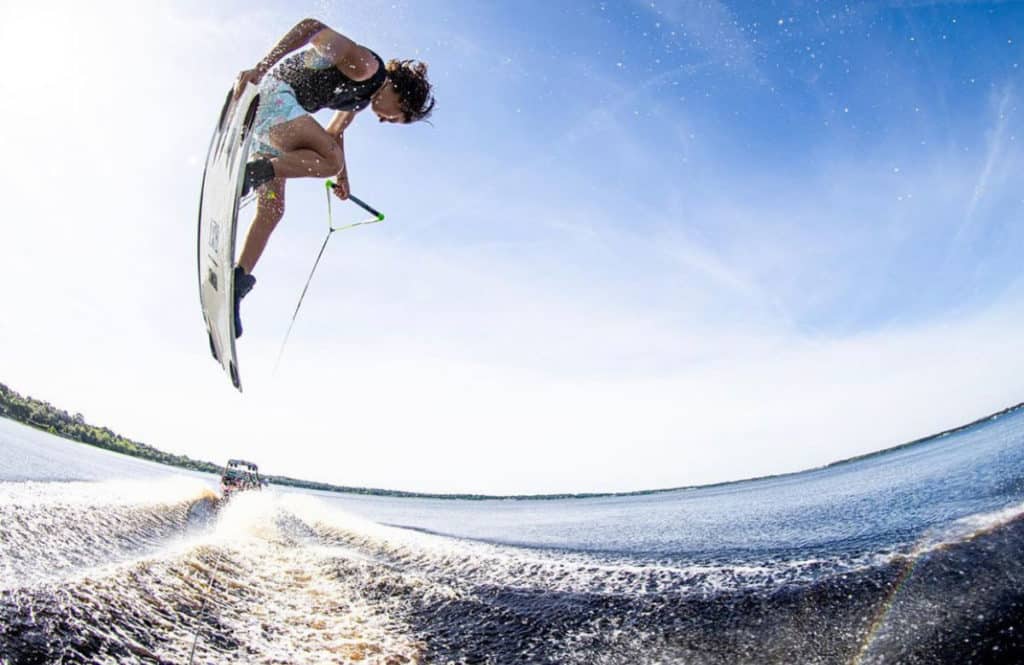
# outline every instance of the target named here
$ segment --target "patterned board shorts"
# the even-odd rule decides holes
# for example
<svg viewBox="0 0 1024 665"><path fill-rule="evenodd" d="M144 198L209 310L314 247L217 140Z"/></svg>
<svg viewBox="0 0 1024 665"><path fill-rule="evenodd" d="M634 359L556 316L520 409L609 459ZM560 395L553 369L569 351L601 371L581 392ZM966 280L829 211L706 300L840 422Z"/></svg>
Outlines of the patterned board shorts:
<svg viewBox="0 0 1024 665"><path fill-rule="evenodd" d="M307 112L299 103L292 88L286 83L272 76L266 76L260 86L260 105L254 123L254 131L251 152L268 157L274 157L280 155L280 151L271 145L269 133L272 127L307 114Z"/></svg>

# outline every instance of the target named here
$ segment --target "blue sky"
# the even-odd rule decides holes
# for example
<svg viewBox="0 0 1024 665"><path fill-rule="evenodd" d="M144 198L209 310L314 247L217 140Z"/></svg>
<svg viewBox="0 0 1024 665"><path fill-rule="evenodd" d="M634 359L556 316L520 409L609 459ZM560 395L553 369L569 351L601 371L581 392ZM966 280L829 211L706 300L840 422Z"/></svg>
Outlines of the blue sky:
<svg viewBox="0 0 1024 665"><path fill-rule="evenodd" d="M472 212L430 228L436 242L501 242L557 248L566 242L533 223L494 211L493 198L516 199L515 213L542 219L553 200L559 213L580 205L616 231L635 234L684 233L713 252L743 251L749 223L777 244L809 250L806 266L759 265L753 279L770 290L801 329L843 333L990 303L1014 280L1021 241L1021 198L1011 185L1017 148L1020 45L1016 38L1024 13L1020 6L1001 4L871 4L819 3L808 5L640 3L526 3L481 10L477 5L418 6L422 13L408 22L441 20L443 40L457 24L464 50L435 47L434 62L461 77L437 121L458 126L461 142L444 144L447 155L475 165L473 176L492 169L497 158L517 174L516 183L483 183L498 188ZM721 206L775 212L770 218L730 219L696 212ZM447 195L457 198L481 185L473 179ZM808 281L820 292L807 299Z"/></svg>
<svg viewBox="0 0 1024 665"><path fill-rule="evenodd" d="M0 80L0 96L22 101L0 108L0 149L19 158L0 163L0 175L8 184L0 277L10 285L0 323L0 380L167 450L213 459L250 456L273 472L340 483L433 491L521 492L627 490L699 483L807 468L939 430L1021 401L1024 211L1021 109L1024 5L1011 3L447 2L155 3L140 11L130 3L7 5L0 9L0 43L6 58L31 63ZM361 117L345 135L353 192L387 213L387 223L336 235L317 274L277 375L272 368L294 304L325 231L323 188L316 180L289 184L287 213L256 272L240 349L245 395L236 395L208 356L195 292L194 221L201 165L223 92L241 69L251 67L292 24L313 15L386 57L417 57L429 62L438 100L433 126L389 127Z"/></svg>

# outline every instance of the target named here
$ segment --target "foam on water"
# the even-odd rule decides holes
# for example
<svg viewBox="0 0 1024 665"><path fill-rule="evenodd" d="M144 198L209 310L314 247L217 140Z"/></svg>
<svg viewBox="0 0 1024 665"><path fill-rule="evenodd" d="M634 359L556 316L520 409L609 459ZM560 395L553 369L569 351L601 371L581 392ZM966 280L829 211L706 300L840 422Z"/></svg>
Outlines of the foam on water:
<svg viewBox="0 0 1024 665"><path fill-rule="evenodd" d="M49 579L60 579L81 570L135 557L144 552L154 551L180 536L190 520L197 516L194 508L213 501L215 495L198 480L183 478L145 482L133 481L52 483L0 483L0 585L0 589L23 586Z"/></svg>
<svg viewBox="0 0 1024 665"><path fill-rule="evenodd" d="M119 493L115 502L104 507L96 502L113 488L71 487L65 503L52 495L58 488L50 487L51 496L41 498L34 487L25 493L29 506L88 506L109 516L104 519L80 520L81 515L58 511L48 530L65 534L74 522L78 532L72 539L39 539L37 533L19 533L19 542L36 542L18 558L25 566L5 581L5 614L25 615L15 610L20 605L46 626L45 634L62 635L73 627L72 652L84 653L102 644L99 660L122 653L185 662L198 632L197 657L220 658L225 652L252 654L241 659L250 662L320 662L325 656L373 662L403 662L414 657L416 646L387 624L388 620L350 586L322 570L333 558L358 561L323 547L306 547L309 535L292 515L281 511L277 497L270 493L242 495L231 501L210 521L187 524L188 500L182 504L135 504ZM128 507L117 519L122 528L112 530L109 514ZM4 507L14 507L15 492L9 491ZM96 547L107 540L119 541L120 547ZM48 569L45 574L26 574L39 566ZM130 557L123 553L146 549L146 554ZM162 518L177 528L164 530ZM13 548L3 553L4 561L11 559Z"/></svg>

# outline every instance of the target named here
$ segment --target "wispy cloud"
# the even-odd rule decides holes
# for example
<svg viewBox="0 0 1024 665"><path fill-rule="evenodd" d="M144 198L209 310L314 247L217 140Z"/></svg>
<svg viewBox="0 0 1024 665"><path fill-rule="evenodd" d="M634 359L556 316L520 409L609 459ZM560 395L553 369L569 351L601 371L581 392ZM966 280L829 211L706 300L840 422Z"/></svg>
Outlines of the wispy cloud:
<svg viewBox="0 0 1024 665"><path fill-rule="evenodd" d="M663 37L672 43L707 54L713 64L724 72L730 70L739 75L760 78L754 42L741 26L734 12L724 3L717 0L706 0L698 3L685 0L634 0L634 4L665 23L660 32Z"/></svg>
<svg viewBox="0 0 1024 665"><path fill-rule="evenodd" d="M986 150L985 157L966 208L963 220L953 239L954 244L959 243L974 224L978 208L992 188L992 180L997 174L1001 163L1006 156L1008 144L1007 132L1014 109L1015 98L1011 85L1005 85L1000 93L993 96L992 113L992 125L986 133Z"/></svg>

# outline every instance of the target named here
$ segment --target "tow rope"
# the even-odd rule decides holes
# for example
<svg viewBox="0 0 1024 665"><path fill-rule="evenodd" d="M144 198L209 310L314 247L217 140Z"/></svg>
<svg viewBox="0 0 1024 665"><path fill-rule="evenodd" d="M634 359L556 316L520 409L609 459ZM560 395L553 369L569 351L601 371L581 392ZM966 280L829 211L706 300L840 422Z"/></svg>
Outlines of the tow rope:
<svg viewBox="0 0 1024 665"><path fill-rule="evenodd" d="M299 311L312 279L322 257L328 242L335 232L351 229L359 226L379 223L385 220L384 215L355 196L350 194L348 199L373 216L369 219L337 227L333 225L331 198L331 190L337 184L328 179L325 183L325 189L327 200L327 214L328 230L300 296L283 341L275 364L274 373L276 374L279 365L289 337L296 320Z"/></svg>

